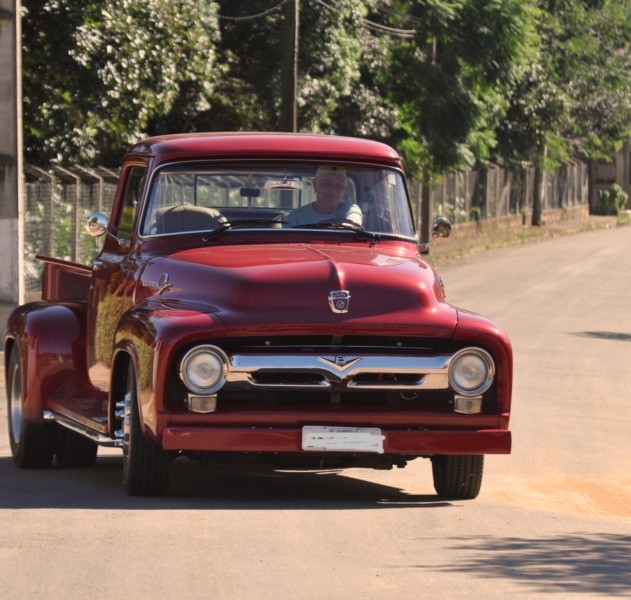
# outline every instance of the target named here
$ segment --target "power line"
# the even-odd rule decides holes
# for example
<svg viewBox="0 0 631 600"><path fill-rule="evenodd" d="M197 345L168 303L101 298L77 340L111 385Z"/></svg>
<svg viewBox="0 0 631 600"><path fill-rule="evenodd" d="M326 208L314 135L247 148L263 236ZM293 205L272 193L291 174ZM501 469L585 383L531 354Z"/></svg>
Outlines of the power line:
<svg viewBox="0 0 631 600"><path fill-rule="evenodd" d="M252 20L267 16L271 14L279 9L290 0L282 0L273 7L267 10L260 13L246 16L235 17L229 16L218 15L218 19L233 21L245 21Z"/></svg>
<svg viewBox="0 0 631 600"><path fill-rule="evenodd" d="M367 28L377 32L384 33L390 35L394 37L398 37L408 39L414 38L416 34L416 30L412 30L400 29L387 26L374 22L370 21L366 19L362 19Z"/></svg>
<svg viewBox="0 0 631 600"><path fill-rule="evenodd" d="M376 6L376 10L385 14L399 17L408 21L414 21L418 23L422 23L421 19L417 17L409 15L406 15L388 7L382 6Z"/></svg>
<svg viewBox="0 0 631 600"><path fill-rule="evenodd" d="M392 27L375 22L368 19L362 18L363 24L369 29L374 32L401 38L408 39L414 38L417 33L415 29L405 29ZM267 16L275 12L290 0L282 0L273 7L263 12L251 15L238 17L219 15L219 19L239 22L253 20ZM314 0L323 7L332 12L338 12L337 8L321 0ZM390 10L383 9L377 9L399 16L405 16Z"/></svg>
<svg viewBox="0 0 631 600"><path fill-rule="evenodd" d="M362 17L362 21L366 27L374 31L387 34L395 37L399 37L409 39L414 38L417 32L413 29L405 29L395 28L371 21ZM337 12L337 9L322 0L315 0L315 2L332 12Z"/></svg>

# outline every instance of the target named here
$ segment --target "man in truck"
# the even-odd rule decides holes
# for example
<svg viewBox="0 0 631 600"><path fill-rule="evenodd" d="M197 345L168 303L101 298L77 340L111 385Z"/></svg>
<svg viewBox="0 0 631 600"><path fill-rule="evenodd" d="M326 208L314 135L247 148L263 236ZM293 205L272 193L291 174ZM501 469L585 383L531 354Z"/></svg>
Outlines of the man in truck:
<svg viewBox="0 0 631 600"><path fill-rule="evenodd" d="M290 227L315 223L331 220L347 220L362 226L363 215L358 205L350 200L343 200L349 184L345 169L337 166L319 166L313 181L313 185L316 196L315 202L304 205L292 211L288 216L288 222Z"/></svg>

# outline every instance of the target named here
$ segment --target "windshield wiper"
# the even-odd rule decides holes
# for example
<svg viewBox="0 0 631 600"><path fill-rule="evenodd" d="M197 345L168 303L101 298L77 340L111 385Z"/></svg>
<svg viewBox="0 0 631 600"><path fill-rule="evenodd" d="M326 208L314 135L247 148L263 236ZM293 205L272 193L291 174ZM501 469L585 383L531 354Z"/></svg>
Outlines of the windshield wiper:
<svg viewBox="0 0 631 600"><path fill-rule="evenodd" d="M233 230L240 228L245 228L254 225L277 225L279 228L288 223L286 221L276 218L272 219L258 218L249 218L245 219L232 220L230 223L226 222L216 229L206 234L203 239L203 242L206 243L214 237L229 229Z"/></svg>
<svg viewBox="0 0 631 600"><path fill-rule="evenodd" d="M227 230L232 228L232 225L230 223L226 222L219 227L207 233L201 240L206 244L213 238Z"/></svg>
<svg viewBox="0 0 631 600"><path fill-rule="evenodd" d="M365 230L364 227L352 221L343 219L331 219L309 224L294 226L293 229L338 229L351 231L366 239L368 239L374 244L382 238L382 235L370 232Z"/></svg>

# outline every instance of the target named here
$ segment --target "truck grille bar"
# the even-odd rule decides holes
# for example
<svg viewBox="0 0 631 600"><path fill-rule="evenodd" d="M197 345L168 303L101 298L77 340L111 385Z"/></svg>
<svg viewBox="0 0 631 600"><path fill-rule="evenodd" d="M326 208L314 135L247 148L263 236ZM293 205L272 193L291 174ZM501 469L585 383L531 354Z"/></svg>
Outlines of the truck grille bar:
<svg viewBox="0 0 631 600"><path fill-rule="evenodd" d="M271 355L233 354L230 358L226 387L230 389L256 388L269 390L290 389L328 390L335 389L370 390L392 390L411 391L448 389L448 367L452 355L419 356L397 355L339 355L275 354Z"/></svg>

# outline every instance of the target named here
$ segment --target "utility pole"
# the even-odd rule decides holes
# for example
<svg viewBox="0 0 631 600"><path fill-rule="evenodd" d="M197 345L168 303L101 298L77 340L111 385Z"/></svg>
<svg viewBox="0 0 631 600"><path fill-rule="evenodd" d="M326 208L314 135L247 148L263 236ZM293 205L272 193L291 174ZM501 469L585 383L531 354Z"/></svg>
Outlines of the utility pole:
<svg viewBox="0 0 631 600"><path fill-rule="evenodd" d="M0 263L0 302L16 305L23 301L23 255L22 251L23 227L22 142L21 69L21 53L20 0L0 0L0 121L1 125L0 130L0 253L4 258Z"/></svg>
<svg viewBox="0 0 631 600"><path fill-rule="evenodd" d="M282 89L280 127L281 131L297 132L297 87L298 65L299 35L300 5L299 0L288 0L283 7L284 19L282 69Z"/></svg>
<svg viewBox="0 0 631 600"><path fill-rule="evenodd" d="M430 242L430 227L432 196L432 176L428 169L425 169L422 176L421 191L419 202L420 242L425 243ZM426 63L431 66L435 64L436 56L436 38L431 38L426 45Z"/></svg>

